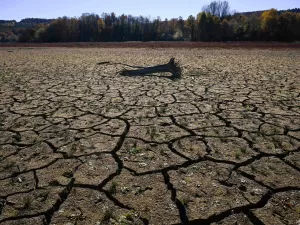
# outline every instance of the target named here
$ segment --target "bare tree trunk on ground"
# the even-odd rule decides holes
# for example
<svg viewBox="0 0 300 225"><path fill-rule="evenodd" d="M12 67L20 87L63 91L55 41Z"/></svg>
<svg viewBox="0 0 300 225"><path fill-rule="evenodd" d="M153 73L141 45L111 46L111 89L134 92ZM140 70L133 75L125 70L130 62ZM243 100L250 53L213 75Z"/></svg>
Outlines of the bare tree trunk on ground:
<svg viewBox="0 0 300 225"><path fill-rule="evenodd" d="M175 63L175 58L171 58L168 64L158 65L156 66L143 68L135 70L126 70L126 69L121 71L120 74L124 76L138 76L145 75L162 72L168 72L172 73L172 76L168 77L171 79L177 79L181 78L181 74L182 70L179 64L177 63Z"/></svg>

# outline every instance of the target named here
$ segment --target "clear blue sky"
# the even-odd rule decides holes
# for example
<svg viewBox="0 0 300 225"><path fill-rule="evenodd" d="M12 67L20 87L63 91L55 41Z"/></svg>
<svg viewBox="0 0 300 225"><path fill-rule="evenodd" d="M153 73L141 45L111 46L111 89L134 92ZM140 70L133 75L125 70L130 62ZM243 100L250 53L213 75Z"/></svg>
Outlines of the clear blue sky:
<svg viewBox="0 0 300 225"><path fill-rule="evenodd" d="M195 15L201 11L203 5L210 3L210 0L139 0L59 0L0 0L0 19L10 20L14 19L18 21L24 18L55 18L64 16L73 17L78 17L83 13L95 13L100 15L104 12L114 12L118 15L123 13L135 16L143 15L144 16L151 16L151 18L155 18L160 15L161 19L170 18L176 18L181 16L185 19L190 15ZM281 9L296 8L300 8L300 0L229 0L230 5L232 10L236 10L239 12L262 10L273 8Z"/></svg>

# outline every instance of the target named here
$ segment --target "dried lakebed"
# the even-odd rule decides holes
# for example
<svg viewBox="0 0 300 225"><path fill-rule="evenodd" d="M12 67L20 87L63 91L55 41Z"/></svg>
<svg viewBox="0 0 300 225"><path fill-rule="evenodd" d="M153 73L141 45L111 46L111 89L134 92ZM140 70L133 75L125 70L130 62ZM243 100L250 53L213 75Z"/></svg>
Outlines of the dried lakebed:
<svg viewBox="0 0 300 225"><path fill-rule="evenodd" d="M100 49L36 48L1 48L0 54L0 224L177 224L239 224L243 225L260 224L296 224L300 222L300 51L235 49ZM167 63L172 56L181 62L183 76L178 80L169 80L165 74L143 77L124 77L117 73L123 69L133 69L127 65L144 67Z"/></svg>

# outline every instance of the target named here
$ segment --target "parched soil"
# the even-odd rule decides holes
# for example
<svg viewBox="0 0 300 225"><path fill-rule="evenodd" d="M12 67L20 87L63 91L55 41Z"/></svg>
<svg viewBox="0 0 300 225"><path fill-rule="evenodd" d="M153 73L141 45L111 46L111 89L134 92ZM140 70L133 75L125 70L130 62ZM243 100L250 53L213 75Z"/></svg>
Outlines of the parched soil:
<svg viewBox="0 0 300 225"><path fill-rule="evenodd" d="M300 51L294 50L218 49L214 48L199 49L99 48L0 48L0 224L54 224L58 225L143 224L219 224L262 225L300 224ZM151 66L167 63L172 56L179 60L183 70L183 77L178 80L167 79L167 74L129 77L121 76L118 72L131 66Z"/></svg>

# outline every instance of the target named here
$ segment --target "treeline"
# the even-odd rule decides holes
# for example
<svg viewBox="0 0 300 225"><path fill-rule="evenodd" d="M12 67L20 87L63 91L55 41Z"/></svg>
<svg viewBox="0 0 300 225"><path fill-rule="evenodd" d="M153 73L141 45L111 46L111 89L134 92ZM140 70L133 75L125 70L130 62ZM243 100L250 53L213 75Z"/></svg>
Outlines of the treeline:
<svg viewBox="0 0 300 225"><path fill-rule="evenodd" d="M43 23L47 24L53 21L53 19L49 19L33 18L24 18L26 19L22 19L19 23L30 23L35 24L33 23L37 24L41 24Z"/></svg>
<svg viewBox="0 0 300 225"><path fill-rule="evenodd" d="M239 13L237 14L248 16L255 14L258 16L261 16L262 13L266 11L253 11L251 12L245 12ZM300 8L292 8L294 9L280 10L278 12L279 15L286 12L299 13L300 13Z"/></svg>
<svg viewBox="0 0 300 225"><path fill-rule="evenodd" d="M253 14L246 15L237 13L231 14L229 5L227 1L215 1L210 4L203 7L201 12L196 16L189 16L185 21L182 17L162 20L159 18L152 20L146 17L141 16L137 17L122 14L118 16L114 13L104 13L100 16L96 14L84 14L78 18L71 18L65 17L59 18L48 23L39 24L32 28L22 29L14 29L0 33L0 41L39 42L101 42L144 41L278 41L291 42L300 40L300 13L287 11L279 13L277 10L273 9L263 12L261 15Z"/></svg>
<svg viewBox="0 0 300 225"><path fill-rule="evenodd" d="M280 14L286 12L300 13L300 8L293 8L295 9L281 10L279 12Z"/></svg>
<svg viewBox="0 0 300 225"><path fill-rule="evenodd" d="M14 24L17 22L14 20L0 20L0 25L7 25Z"/></svg>

